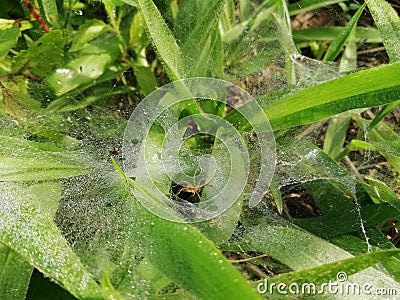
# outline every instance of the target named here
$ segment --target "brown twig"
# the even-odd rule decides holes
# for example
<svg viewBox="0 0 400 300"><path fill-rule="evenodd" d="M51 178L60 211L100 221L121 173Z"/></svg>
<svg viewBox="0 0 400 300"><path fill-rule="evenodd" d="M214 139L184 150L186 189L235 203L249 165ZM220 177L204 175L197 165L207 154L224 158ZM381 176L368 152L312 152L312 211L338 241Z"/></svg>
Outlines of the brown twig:
<svg viewBox="0 0 400 300"><path fill-rule="evenodd" d="M42 18L39 12L38 13L30 3L29 0L23 0L24 2L24 3L29 10L33 16L39 23L45 33L51 32L47 25Z"/></svg>
<svg viewBox="0 0 400 300"><path fill-rule="evenodd" d="M234 263L241 263L246 262L257 259L269 256L266 254L261 254L263 255L254 256L256 257L251 257L243 259L231 260L229 260L229 262Z"/></svg>

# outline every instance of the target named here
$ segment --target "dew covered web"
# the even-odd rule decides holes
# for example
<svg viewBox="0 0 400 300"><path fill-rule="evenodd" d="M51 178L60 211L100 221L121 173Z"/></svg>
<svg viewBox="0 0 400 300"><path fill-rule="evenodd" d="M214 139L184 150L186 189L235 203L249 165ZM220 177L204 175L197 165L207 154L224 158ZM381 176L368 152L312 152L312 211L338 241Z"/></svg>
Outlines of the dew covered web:
<svg viewBox="0 0 400 300"><path fill-rule="evenodd" d="M332 191L338 190L350 202L348 214L353 217L352 229L357 228L366 244L366 251L371 252L371 246L360 208L365 195L357 181L359 174L350 167L343 168L332 162L316 145L321 146L328 120L276 135L276 162L274 178L283 197L283 217L276 213L276 201L268 192L258 206L260 214L252 214L249 202L257 185L264 162L260 148L272 145L267 143L263 144L253 133L243 134L245 142L233 135L233 129L209 116L205 119L193 117L185 118L181 117L182 105L191 104L186 102L162 113L147 137L147 148L143 156L138 156L133 167L136 171L129 175L146 188L153 184L164 194L165 203L152 203L155 211L164 210L182 221L191 221L195 219L192 209L199 207L198 203L223 193L221 203L232 191L223 189L227 184L236 185L237 181L245 179L244 192L225 213L208 221L193 225L206 232L216 245L225 243L233 233L238 220L231 217L240 214L242 208L250 212L250 217L266 219L273 224L290 224L282 218L296 221L287 226L303 226L301 218L319 216L319 205L324 206L324 198L332 197ZM178 289L170 279L161 275L148 259L148 254L156 252L157 248L153 245L151 233L143 229L148 221L140 212L143 202L139 203L110 162L110 153L114 156L121 167L125 163L121 154L125 127L132 108L114 107L108 112L101 106L94 105L76 118L91 119L87 127L76 126L72 135L82 141L79 153L88 170L88 174L59 180L62 194L55 217L55 222L70 246L99 283L104 281L124 292L127 297L147 298L149 294L162 290L168 292ZM241 86L262 105L271 101L276 101L283 95L340 77L339 63L323 63L299 54L288 40L287 17L281 12L273 10L270 15L271 22L267 22L270 36L259 42L257 50L249 41L243 57L251 57L275 48L275 54L262 68L244 76L238 75L239 66L230 66L226 71L227 80ZM251 99L231 97L226 100L231 109L237 109ZM181 143L205 129L206 134L200 145ZM139 154L143 136L129 136L130 147L138 147ZM200 98L195 102L214 106L212 99L225 96L206 94L205 100ZM314 189L321 184L330 188L313 194L312 201L307 201L308 189ZM159 193L149 188L136 196L157 198ZM147 160L150 177L137 168L143 161ZM302 215L296 211L296 203L311 210ZM171 130L171 139L162 144L158 138L163 136ZM165 145L182 147L173 153L164 151ZM240 161L245 173L232 173ZM149 120L143 113L139 120L144 124ZM371 159L367 150L364 159L366 165ZM240 149L234 153L227 145L232 145ZM173 206L178 197L183 207ZM328 212L336 213L332 207L326 208ZM117 87L110 85L110 92ZM117 112L121 118L113 118ZM210 140L208 134L217 137ZM311 232L317 228L305 228ZM284 50L291 49L288 55ZM195 185L201 189L192 189ZM160 126L165 129L157 131ZM177 116L181 118L177 124ZM247 155L241 156L245 150ZM288 80L286 74L291 74Z"/></svg>
<svg viewBox="0 0 400 300"><path fill-rule="evenodd" d="M88 160L93 161L89 175L62 180L63 194L56 216L56 222L71 246L91 272L99 279L107 275L111 280L112 285L131 291L126 295L145 296L154 286L151 264L146 258L148 252L153 251L151 237L142 231L142 223L147 221L138 216L135 210L135 201L124 188L124 184L110 164L108 155L111 151L121 166L124 162L114 147L120 148L123 144L121 131L105 137L102 132L110 129L106 123L90 132L83 133L82 140L86 143L89 154L83 154ZM226 144L239 142L227 134L225 143L216 144L211 152L205 153L200 149L190 149L181 142L180 157L176 158L163 157L162 146L157 141L157 131L152 131L154 139L150 139L148 148L143 159L150 161L148 168L152 178L141 177L141 173L126 174L146 186L151 179L156 186L165 193L167 200L173 202L178 196L184 200L202 200L210 198L223 189L229 180L229 171L232 166L226 163L238 164L238 158L227 162L226 155L229 151ZM359 226L370 251L370 246L356 195L356 181L352 173L337 168L325 162L325 157L310 143L321 137L321 131L326 122L322 122L307 128L303 132L285 133L286 144L278 145L275 175L280 189L287 194L296 194L298 187L305 184L327 180L341 185L355 203L354 208L357 218L353 223ZM289 57L292 75L290 92L294 92L341 76L338 63L324 63L311 59L292 51ZM286 66L284 51L282 47L279 53L261 70L248 76L230 78L249 86L250 93L257 97L273 91L287 88L288 84L282 73ZM260 142L252 140L249 134L247 144L238 147L248 147L251 163L246 187L243 195L234 205L241 206L246 204L257 181L259 175L254 168L261 165L259 155L251 156L260 151ZM199 133L202 120L193 118L187 118L178 124L172 137L172 142ZM176 121L176 112L183 107L178 106L161 115L157 124L166 129L172 129ZM213 224L218 230L224 231L227 220L222 216L214 219ZM182 212L184 220L189 220L193 217L190 210L194 205L190 202ZM185 186L188 182L192 186L202 186L201 197ZM276 24L271 27L277 36L286 33ZM262 44L258 51L268 51L270 44ZM157 278L166 286L172 283L166 278ZM131 137L132 142L142 146L139 141L132 141L144 137ZM234 107L239 107L245 103L228 103ZM140 120L144 123L148 120L145 112ZM136 164L144 163L141 157L136 159ZM169 188L165 189L164 182L169 179ZM164 169L160 163L162 158L166 165ZM218 131L219 139L225 134ZM166 209L165 203L160 205L161 209ZM282 217L274 216L276 222ZM280 15L280 23L285 21ZM105 113L98 109L97 114ZM238 178L238 173L232 178ZM214 121L209 117L208 122ZM165 176L166 169L169 177ZM261 81L254 84L261 77ZM292 213L284 210L288 215ZM275 12L275 17L280 13Z"/></svg>

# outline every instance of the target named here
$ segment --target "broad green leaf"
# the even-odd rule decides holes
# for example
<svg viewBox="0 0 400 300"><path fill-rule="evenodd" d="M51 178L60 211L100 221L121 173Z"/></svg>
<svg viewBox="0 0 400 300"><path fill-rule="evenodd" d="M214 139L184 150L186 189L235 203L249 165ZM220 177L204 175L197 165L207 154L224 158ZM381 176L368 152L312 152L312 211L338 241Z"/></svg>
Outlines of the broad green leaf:
<svg viewBox="0 0 400 300"><path fill-rule="evenodd" d="M98 80L108 71L118 71L117 67L112 65L120 54L120 49L118 39L113 35L104 34L100 40L100 38L97 39L92 43L81 50L78 57L71 60L64 66L59 68L47 78L47 81L59 97L60 96L79 87L83 87L94 84Z"/></svg>
<svg viewBox="0 0 400 300"><path fill-rule="evenodd" d="M170 30L152 0L138 0L139 5L146 22L147 28L152 40L153 44L169 71L169 74L172 80L182 79L184 76L184 71L182 59L183 59L181 51Z"/></svg>
<svg viewBox="0 0 400 300"><path fill-rule="evenodd" d="M85 47L89 45L89 42L99 37L103 33L108 30L110 30L110 27L100 20L96 19L86 20L86 22L80 26L78 32L76 32L69 52L73 52L81 50Z"/></svg>
<svg viewBox="0 0 400 300"><path fill-rule="evenodd" d="M289 12L291 16L306 12L331 5L342 2L345 2L345 0L327 0L323 1L317 0L302 0L295 3L290 4L288 7Z"/></svg>
<svg viewBox="0 0 400 300"><path fill-rule="evenodd" d="M375 68L355 73L327 82L318 85L285 97L278 101L267 106L265 111L271 123L272 127L276 130L311 123L348 110L367 107L376 106L396 101L400 96L400 78L398 75L400 71L400 63Z"/></svg>
<svg viewBox="0 0 400 300"><path fill-rule="evenodd" d="M241 21L248 19L250 13L251 1L249 0L239 0L240 16Z"/></svg>
<svg viewBox="0 0 400 300"><path fill-rule="evenodd" d="M102 298L102 291L74 253L53 221L54 216L61 193L60 186L56 183L22 184L3 182L0 186L3 199L0 205L0 217L2 221L0 225L0 241L22 256L26 261L69 291L78 298Z"/></svg>
<svg viewBox="0 0 400 300"><path fill-rule="evenodd" d="M366 177L367 182L363 184L364 188L375 201L380 202L384 202L394 206L392 207L400 213L400 199L396 196L395 192L384 183L378 180L371 177Z"/></svg>
<svg viewBox="0 0 400 300"><path fill-rule="evenodd" d="M79 156L73 153L59 149L49 144L40 143L26 140L19 138L4 136L0 136L0 159L1 163L0 172L0 181L36 181L51 180L80 175L88 173L85 167L81 164Z"/></svg>
<svg viewBox="0 0 400 300"><path fill-rule="evenodd" d="M224 70L223 51L223 47L219 30L216 30L216 37L212 40L214 40L214 44L212 48L210 59L208 62L210 71L211 77L216 78L223 78L224 76Z"/></svg>
<svg viewBox="0 0 400 300"><path fill-rule="evenodd" d="M39 38L39 39L29 46L28 50L22 50L15 58L13 69L16 72L23 68L30 71L34 75L41 77L45 77L49 75L64 62L64 48L65 38L61 30L54 30Z"/></svg>
<svg viewBox="0 0 400 300"><path fill-rule="evenodd" d="M182 53L184 56L185 68L192 77L206 76L205 72L199 72L199 66L206 65L207 67L209 58L206 54L209 53L211 48L214 44L215 34L210 35L210 31L215 33L218 28L218 22L220 14L225 3L225 0L219 0L215 1L210 1L210 6L202 9L202 17L196 21L195 26L189 33L186 33L187 38L185 42L182 46ZM211 41L210 37L214 37Z"/></svg>
<svg viewBox="0 0 400 300"><path fill-rule="evenodd" d="M33 268L22 257L7 246L0 243L0 298L6 300L24 300L27 292L29 283Z"/></svg>
<svg viewBox="0 0 400 300"><path fill-rule="evenodd" d="M13 26L13 27L5 29L1 29L0 32L0 60L5 56L6 56L12 47L17 43L20 32L19 28L15 26Z"/></svg>
<svg viewBox="0 0 400 300"><path fill-rule="evenodd" d="M55 27L57 28L58 26L58 13L56 0L40 0L41 6L45 14L47 21Z"/></svg>
<svg viewBox="0 0 400 300"><path fill-rule="evenodd" d="M366 6L365 2L357 11L346 25L343 30L332 43L328 49L323 59L325 61L334 61L339 54L347 40L348 40L352 32L353 31L354 31L358 21L360 17Z"/></svg>
<svg viewBox="0 0 400 300"><path fill-rule="evenodd" d="M162 271L179 285L202 299L208 299L211 295L216 299L224 299L232 297L233 294L236 299L259 299L257 293L251 288L240 274L216 248L199 232L190 225L170 222L159 218L155 216L143 208L141 208L145 222L143 227L148 233L152 237L153 249L149 254L149 259Z"/></svg>
<svg viewBox="0 0 400 300"><path fill-rule="evenodd" d="M15 20L5 19L0 19L0 30L7 30L13 28L13 27L15 24Z"/></svg>
<svg viewBox="0 0 400 300"><path fill-rule="evenodd" d="M383 42L391 62L400 62L400 43L399 39L400 25L400 21L399 17L393 7L387 1L383 0L366 0L367 5L370 12L374 20L376 25L382 36Z"/></svg>

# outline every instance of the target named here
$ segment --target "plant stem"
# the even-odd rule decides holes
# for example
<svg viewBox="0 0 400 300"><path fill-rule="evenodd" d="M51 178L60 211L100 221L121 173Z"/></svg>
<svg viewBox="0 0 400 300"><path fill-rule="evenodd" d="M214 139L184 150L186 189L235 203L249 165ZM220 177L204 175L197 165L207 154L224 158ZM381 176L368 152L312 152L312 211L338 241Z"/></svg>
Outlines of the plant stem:
<svg viewBox="0 0 400 300"><path fill-rule="evenodd" d="M24 3L34 17L39 23L45 33L51 32L49 28L42 18L39 12L36 11L29 1L30 0L23 0Z"/></svg>

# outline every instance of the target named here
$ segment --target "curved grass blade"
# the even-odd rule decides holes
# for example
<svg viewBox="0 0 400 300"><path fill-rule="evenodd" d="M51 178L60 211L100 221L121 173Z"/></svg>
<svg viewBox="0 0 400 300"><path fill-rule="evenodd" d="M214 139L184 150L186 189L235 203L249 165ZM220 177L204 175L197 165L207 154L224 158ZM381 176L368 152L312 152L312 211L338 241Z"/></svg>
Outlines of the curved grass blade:
<svg viewBox="0 0 400 300"><path fill-rule="evenodd" d="M391 61L392 62L400 62L400 42L399 38L400 26L400 21L399 17L396 12L391 5L387 1L381 0L366 0L367 5L372 15L376 25L382 36L384 46Z"/></svg>
<svg viewBox="0 0 400 300"><path fill-rule="evenodd" d="M323 59L323 61L334 61L339 54L344 45L349 38L352 32L353 31L354 31L358 21L360 17L366 6L366 3L360 6L360 7L351 19L346 25L343 30L332 43L328 49Z"/></svg>
<svg viewBox="0 0 400 300"><path fill-rule="evenodd" d="M400 63L393 64L354 73L298 92L269 105L265 108L265 112L271 123L274 130L288 128L295 126L311 123L348 110L359 108L371 107L385 104L393 102L399 99L400 95Z"/></svg>
<svg viewBox="0 0 400 300"><path fill-rule="evenodd" d="M388 114L395 108L399 105L400 105L400 100L389 104L385 106L378 112L376 116L372 121L369 126L369 128L374 128L380 121L384 119L384 117Z"/></svg>

